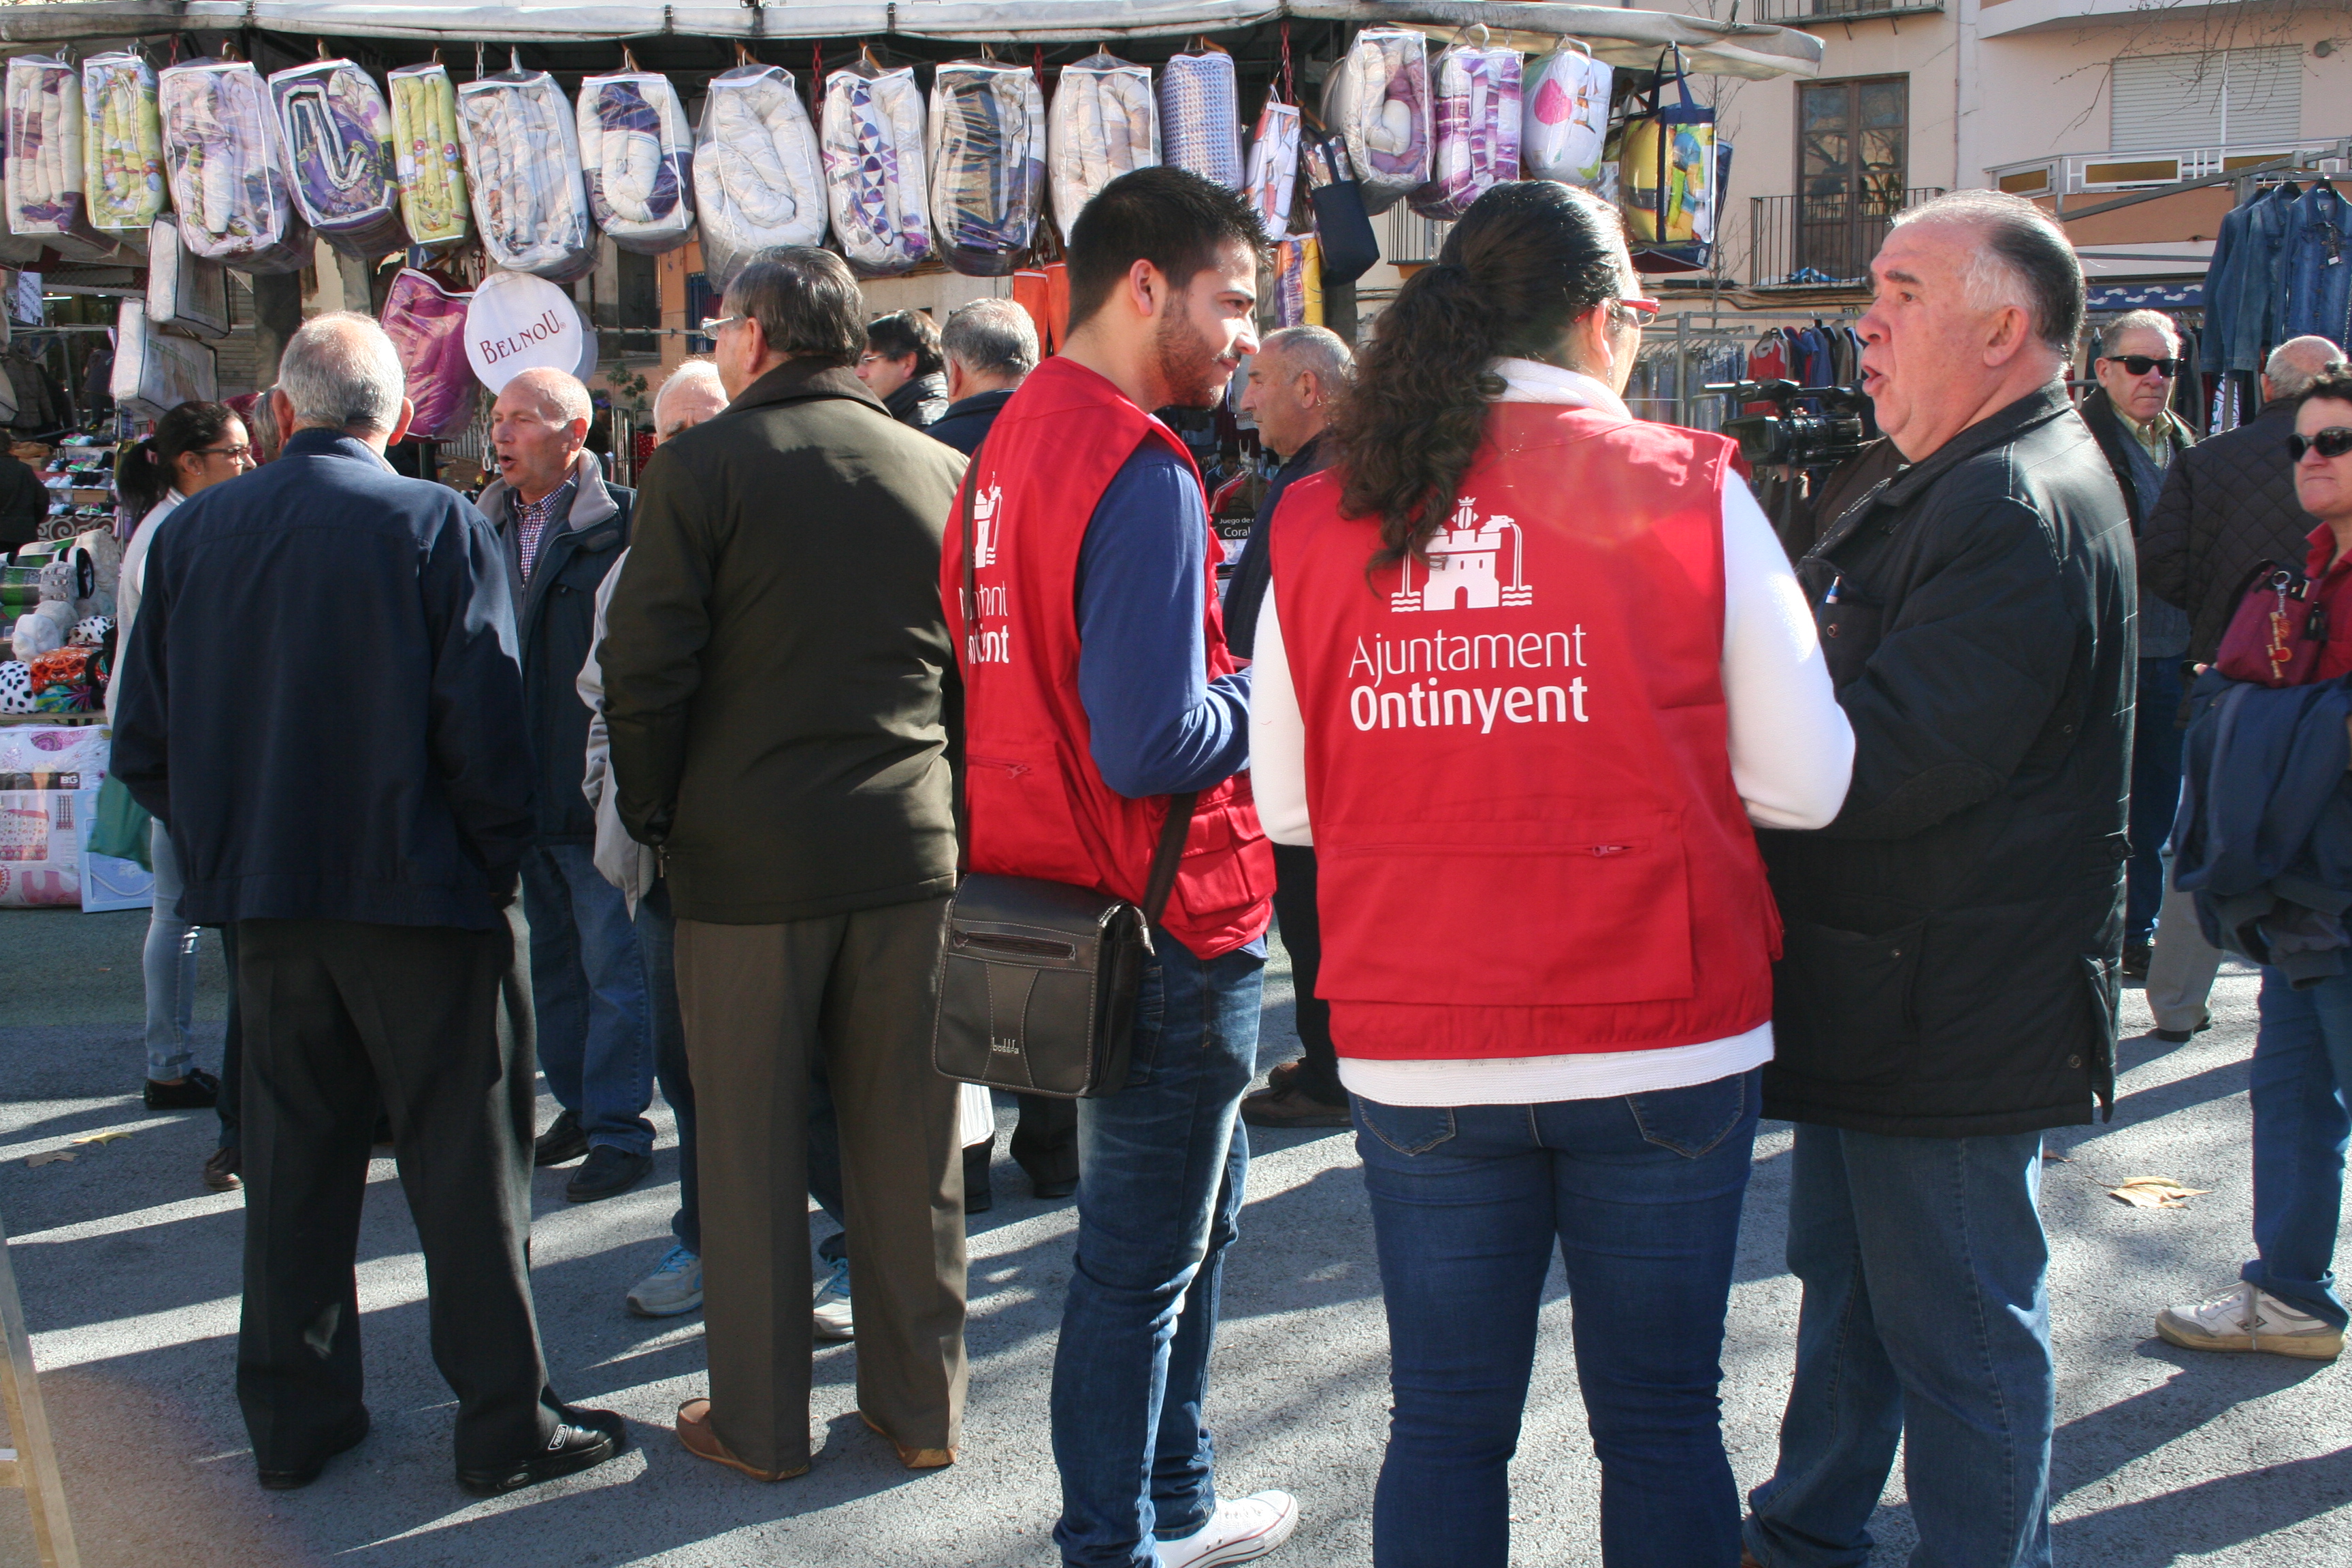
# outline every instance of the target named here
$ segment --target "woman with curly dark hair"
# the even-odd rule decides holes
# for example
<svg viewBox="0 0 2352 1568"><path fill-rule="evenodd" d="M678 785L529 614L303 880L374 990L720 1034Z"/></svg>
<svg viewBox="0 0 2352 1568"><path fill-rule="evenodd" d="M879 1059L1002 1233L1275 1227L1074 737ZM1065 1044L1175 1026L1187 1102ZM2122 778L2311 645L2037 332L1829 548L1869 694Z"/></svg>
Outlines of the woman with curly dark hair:
<svg viewBox="0 0 2352 1568"><path fill-rule="evenodd" d="M1490 190L1389 308L1335 423L1336 465L1290 489L1271 524L1272 586L1256 632L1253 784L1269 835L1318 850L1326 1000L1372 1205L1391 1340L1394 1415L1373 1521L1379 1568L1500 1568L1508 1556L1507 1463L1517 1440L1552 1248L1565 1260L1580 1378L1601 1467L1603 1561L1733 1568L1740 1554L1738 1502L1718 1430L1719 1345L1770 1027L1778 925L1750 823L1815 828L1836 815L1853 749L1796 583L1723 437L1632 419L1620 397L1654 303L1640 299L1615 211L1580 190L1532 181Z"/></svg>

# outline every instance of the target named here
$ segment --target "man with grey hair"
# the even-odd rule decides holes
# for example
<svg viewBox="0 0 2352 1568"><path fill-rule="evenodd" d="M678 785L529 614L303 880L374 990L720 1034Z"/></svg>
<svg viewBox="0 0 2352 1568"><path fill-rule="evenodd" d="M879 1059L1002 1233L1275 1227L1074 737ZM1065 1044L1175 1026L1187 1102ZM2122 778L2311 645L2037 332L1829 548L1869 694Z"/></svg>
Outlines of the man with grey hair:
<svg viewBox="0 0 2352 1568"><path fill-rule="evenodd" d="M728 405L728 396L713 361L698 356L682 362L656 392L652 411L656 446L719 414Z"/></svg>
<svg viewBox="0 0 2352 1568"><path fill-rule="evenodd" d="M2210 664L2251 574L2267 561L2301 570L2310 519L2299 504L2285 442L2294 430L2296 400L2322 374L2346 364L2343 349L2324 337L2304 335L2274 348L2261 376L2263 405L2253 420L2200 443L2175 461L2140 533L2137 552L2143 603L2151 596L2187 616L2186 663ZM2158 914L2145 989L2158 1039L2180 1045L2210 1025L2208 999L2222 954L2204 938L2192 894L2168 887Z"/></svg>
<svg viewBox="0 0 2352 1568"><path fill-rule="evenodd" d="M1008 298L973 300L952 312L941 335L941 350L946 364L948 407L926 433L969 456L975 452L1001 408L1040 361L1036 327L1026 310Z"/></svg>
<svg viewBox="0 0 2352 1568"><path fill-rule="evenodd" d="M530 966L540 1063L562 1112L535 1143L534 1163L544 1168L586 1158L566 1184L566 1197L576 1204L613 1197L634 1187L652 1168L653 1127L646 1118L656 1072L644 963L626 902L594 866L595 817L579 788L591 714L576 690L577 673L593 647L593 598L628 542L635 491L605 483L598 458L584 449L593 407L585 385L566 371L537 366L516 374L499 392L491 412L491 447L498 475L478 499L506 546L524 679L528 732L537 773L532 840L522 860L522 900L530 931Z"/></svg>
<svg viewBox="0 0 2352 1568"><path fill-rule="evenodd" d="M515 960L507 914L533 826L531 763L506 561L489 522L454 489L394 474L383 455L412 417L395 348L368 318L339 312L309 321L288 341L273 400L286 443L278 461L184 502L148 558L141 613L125 658L137 672L119 711L113 763L136 799L167 825L187 876L182 908L192 921L236 929L244 1060L245 1263L236 1387L265 1489L300 1488L367 1435L354 1264L377 1108L385 1113L425 1258L434 1358L457 1395L456 1478L468 1492L490 1496L603 1462L625 1445L619 1416L562 1405L549 1388L528 1278L532 1069L522 1037L499 1030L500 991Z"/></svg>
<svg viewBox="0 0 2352 1568"><path fill-rule="evenodd" d="M1839 816L1823 830L1759 832L1785 927L1763 1113L1795 1121L1787 1258L1803 1287L1796 1371L1773 1477L1753 1491L1745 1547L1766 1568L1857 1563L1899 1439L1922 1561L1984 1568L2043 1568L2050 1561L2047 1475L2055 1397L2038 1188L2043 1130L2087 1121L2112 1096L2129 722L2135 664L2128 512L2115 479L2063 385L2084 314L2083 274L2064 235L2030 202L1971 190L1905 213L1872 262L1875 300L1859 323L1864 387L1906 466L1834 520L1798 565L1855 742L1853 784Z"/></svg>

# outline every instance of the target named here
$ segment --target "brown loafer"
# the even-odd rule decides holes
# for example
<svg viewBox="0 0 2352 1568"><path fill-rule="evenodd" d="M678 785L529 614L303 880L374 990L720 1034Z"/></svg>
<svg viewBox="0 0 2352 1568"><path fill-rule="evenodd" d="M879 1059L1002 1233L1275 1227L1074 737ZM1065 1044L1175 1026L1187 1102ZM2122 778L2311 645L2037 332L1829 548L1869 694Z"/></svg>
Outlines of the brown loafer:
<svg viewBox="0 0 2352 1568"><path fill-rule="evenodd" d="M710 1401L706 1397L688 1400L678 1407L676 1430L682 1446L694 1456L731 1468L760 1481L774 1482L807 1475L811 1466L805 1461L796 1468L770 1471L754 1467L730 1452L715 1432L709 1418Z"/></svg>
<svg viewBox="0 0 2352 1568"><path fill-rule="evenodd" d="M878 1423L861 1410L860 1417L871 1430L889 1441L906 1468L912 1471L948 1467L956 1462L959 1451L954 1448L911 1448L900 1444Z"/></svg>

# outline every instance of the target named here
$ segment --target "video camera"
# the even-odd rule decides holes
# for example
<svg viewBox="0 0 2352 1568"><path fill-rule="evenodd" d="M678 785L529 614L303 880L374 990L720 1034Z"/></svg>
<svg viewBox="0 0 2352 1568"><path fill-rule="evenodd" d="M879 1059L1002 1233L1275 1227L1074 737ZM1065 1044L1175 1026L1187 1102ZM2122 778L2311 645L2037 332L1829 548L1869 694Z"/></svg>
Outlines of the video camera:
<svg viewBox="0 0 2352 1568"><path fill-rule="evenodd" d="M1742 415L1723 422L1721 433L1737 440L1743 456L1752 468L1783 464L1803 468L1833 466L1858 455L1866 444L1863 395L1856 389L1839 386L1803 387L1787 379L1705 385L1704 392L1723 395L1735 405L1770 402L1779 412L1772 415ZM1822 413L1791 412L1799 400L1814 400Z"/></svg>

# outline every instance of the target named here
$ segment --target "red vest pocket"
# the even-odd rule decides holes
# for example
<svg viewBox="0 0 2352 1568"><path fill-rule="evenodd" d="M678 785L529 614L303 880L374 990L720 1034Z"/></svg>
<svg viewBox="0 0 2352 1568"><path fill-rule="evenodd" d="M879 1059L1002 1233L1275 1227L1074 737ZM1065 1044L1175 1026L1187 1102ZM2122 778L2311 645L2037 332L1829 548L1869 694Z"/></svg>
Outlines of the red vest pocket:
<svg viewBox="0 0 2352 1568"><path fill-rule="evenodd" d="M1099 843L1082 833L1064 782L1068 770L1055 750L1042 747L1024 755L968 756L964 774L968 815L972 825L971 870L1037 879L1122 894L1122 889L1102 888L1098 867L1105 862ZM1018 862L993 863L988 846L1014 846L1020 852Z"/></svg>
<svg viewBox="0 0 2352 1568"><path fill-rule="evenodd" d="M1327 999L1488 1006L1528 1006L1666 1001L1691 997L1696 991L1688 868L1678 812L1493 825L1431 822L1348 834L1346 847L1318 849L1318 907L1326 949L1317 991Z"/></svg>

